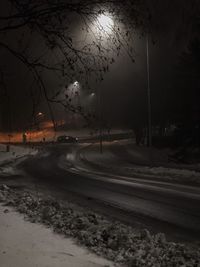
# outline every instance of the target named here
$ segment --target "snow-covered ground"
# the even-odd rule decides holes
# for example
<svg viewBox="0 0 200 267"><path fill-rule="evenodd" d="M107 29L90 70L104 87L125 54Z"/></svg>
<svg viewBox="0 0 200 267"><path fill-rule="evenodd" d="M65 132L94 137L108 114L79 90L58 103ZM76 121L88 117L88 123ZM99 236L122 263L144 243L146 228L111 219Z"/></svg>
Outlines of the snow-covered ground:
<svg viewBox="0 0 200 267"><path fill-rule="evenodd" d="M162 151L154 148L150 149L143 147L139 147L133 144L129 141L116 141L111 143L107 142L108 143L104 142L103 147L103 153L100 153L99 145L97 144L86 146L79 151L81 160L89 166L95 168L95 167L112 172L124 175L130 176L139 175L143 175L159 179L161 178L167 180L173 180L181 182L193 182L200 183L200 176L199 165L183 165L179 164L169 163L166 151Z"/></svg>
<svg viewBox="0 0 200 267"><path fill-rule="evenodd" d="M41 225L35 224L24 220L22 215L20 215L10 208L0 205L0 267L34 267L38 266L43 267L53 267L57 266L62 267L88 267L113 266L112 263L89 252L85 249L78 246L70 239L54 233L49 229Z"/></svg>
<svg viewBox="0 0 200 267"><path fill-rule="evenodd" d="M120 264L127 264L124 266L161 266L165 267L170 266L199 266L200 253L199 248L188 247L178 243L167 242L164 234L159 234L151 235L147 229L139 230L129 227L118 222L108 220L101 215L96 214L90 211L80 210L74 205L68 205L60 203L54 199L42 199L36 194L31 194L27 192L23 194L11 188L4 186L0 186L0 200L26 216L32 222L44 224L52 229L67 236L67 239L56 234L40 225L24 221L22 217L6 206L0 206L0 266L5 267L24 266L29 267L44 266L88 267L113 266L113 263L97 257L76 245L68 237L71 236L77 241L86 246L91 250ZM114 142L120 146L115 150L116 146L110 146L109 143L104 143L103 155L99 151L99 147L94 145L90 146L81 145L83 149L78 150L82 160L94 166L96 164L104 168L117 171L121 169L128 175L135 172L136 168L144 173L144 169L151 167L138 166L134 164L134 147L129 146L126 142L122 150L122 143ZM138 149L135 156L142 158L143 152ZM68 160L76 160L76 154L68 155ZM157 157L156 152L154 152L154 157ZM147 152L144 157L148 158ZM18 155L26 155L22 153Z"/></svg>
<svg viewBox="0 0 200 267"><path fill-rule="evenodd" d="M7 153L7 146L4 144L0 144L0 165L1 165L5 163L19 158L22 157L29 155L35 155L37 152L37 150L31 147L27 146L18 146L10 145L9 153L8 151Z"/></svg>
<svg viewBox="0 0 200 267"><path fill-rule="evenodd" d="M14 266L27 267L53 267L57 266L62 267L94 267L113 266L112 262L88 252L88 250L76 245L73 240L54 233L49 229L41 225L29 222L11 208L0 204L0 267L16 267ZM0 176L4 177L5 176L16 175L18 172L14 165L8 163L13 163L18 159L37 154L37 150L27 146L10 146L10 151L6 153L6 145L0 144ZM0 191L0 202L4 202L8 201Z"/></svg>
<svg viewBox="0 0 200 267"><path fill-rule="evenodd" d="M153 235L146 229L136 229L116 221L110 220L85 208L79 207L75 204L59 201L54 198L47 198L39 197L29 191L20 192L3 185L0 188L0 200L7 203L9 207L5 206L0 206L0 262L2 267L13 267L17 266L24 267L48 266L71 267L109 267L116 266L111 262L97 257L76 245L69 238L65 239L61 236L73 237L77 242L82 244L99 255L105 256L114 262L118 266L129 266L142 267L149 266L153 267L160 266L164 267L173 266L200 266L200 251L198 245L186 245L167 241L164 234L158 233ZM36 225L23 220L21 216L13 212L13 208L26 216L29 221L40 223L40 225ZM44 228L41 224L51 228L56 232L62 234L62 236L52 233L50 229Z"/></svg>
<svg viewBox="0 0 200 267"><path fill-rule="evenodd" d="M5 144L0 144L0 175L3 176L11 175L15 175L19 172L18 171L13 164L8 164L11 163L15 163L17 159L18 160L24 158L31 155L33 156L37 154L37 149L31 147L25 146L17 146L11 145L9 149L9 152L7 152L7 148Z"/></svg>

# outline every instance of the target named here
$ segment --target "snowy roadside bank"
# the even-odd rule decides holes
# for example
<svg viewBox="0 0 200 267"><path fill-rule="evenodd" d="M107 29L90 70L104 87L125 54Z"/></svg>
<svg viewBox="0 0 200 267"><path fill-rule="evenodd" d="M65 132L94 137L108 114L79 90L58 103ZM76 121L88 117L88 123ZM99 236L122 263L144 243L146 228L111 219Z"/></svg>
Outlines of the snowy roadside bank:
<svg viewBox="0 0 200 267"><path fill-rule="evenodd" d="M115 142L114 144L105 144L103 149L103 153L100 153L98 145L90 145L82 148L77 152L80 154L80 158L85 164L94 168L100 169L104 169L110 172L117 173L123 175L132 176L136 175L139 177L147 177L156 179L160 179L168 181L174 181L182 183L191 183L200 184L200 175L199 166L194 167L188 166L183 166L176 164L171 164L167 163L166 159L167 157L160 152L155 149L150 153L148 149L128 145Z"/></svg>
<svg viewBox="0 0 200 267"><path fill-rule="evenodd" d="M26 146L22 146L10 145L10 148L8 153L6 150L6 145L2 144L0 144L0 166L16 160L22 157L30 155L34 155L37 154L37 150L34 148Z"/></svg>
<svg viewBox="0 0 200 267"><path fill-rule="evenodd" d="M43 267L53 267L57 266L62 267L109 267L113 266L110 262L95 255L89 252L85 249L77 245L70 239L54 233L49 229L41 225L28 222L23 219L23 216L16 212L11 208L6 206L0 205L0 239L1 237L0 246L0 263L1 267L13 267L17 266L24 267L34 267L38 266Z"/></svg>
<svg viewBox="0 0 200 267"><path fill-rule="evenodd" d="M79 243L85 246L97 254L105 257L113 261L120 266L148 266L157 267L161 266L165 267L172 266L191 266L196 267L200 266L200 249L194 248L178 243L167 242L164 234L160 234L151 235L148 230L138 230L115 221L110 221L102 216L81 208L76 205L68 203L61 203L54 199L48 199L40 198L28 192L21 193L11 189L4 185L0 186L0 200L8 206L11 206L21 213L25 214L26 218L32 222L41 223L51 228L56 232L60 233L68 237L73 237Z"/></svg>
<svg viewBox="0 0 200 267"><path fill-rule="evenodd" d="M15 169L15 164L11 164L19 161L19 160L24 158L24 159L28 156L33 156L37 154L38 152L38 150L34 148L26 146L22 146L18 145L19 146L13 145L12 144L9 148L9 152L6 151L7 148L6 145L2 144L0 144L0 175L5 176L11 175L15 175L19 172Z"/></svg>

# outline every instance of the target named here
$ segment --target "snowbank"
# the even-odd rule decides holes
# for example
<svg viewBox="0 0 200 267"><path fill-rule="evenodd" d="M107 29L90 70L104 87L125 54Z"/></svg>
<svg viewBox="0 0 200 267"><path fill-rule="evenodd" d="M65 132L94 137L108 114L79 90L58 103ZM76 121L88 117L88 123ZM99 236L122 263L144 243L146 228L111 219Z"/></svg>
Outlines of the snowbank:
<svg viewBox="0 0 200 267"><path fill-rule="evenodd" d="M35 266L46 267L53 267L57 266L62 267L91 267L112 266L110 262L87 252L87 250L75 245L71 239L67 239L60 235L54 233L49 229L41 225L34 224L24 220L22 216L15 212L11 208L0 205L0 219L1 217L0 232L1 239L0 246L0 261L2 267L11 266L22 266L31 267Z"/></svg>
<svg viewBox="0 0 200 267"><path fill-rule="evenodd" d="M24 158L24 157L32 155L32 156L38 153L37 149L31 148L33 147L23 146L15 146L11 145L8 153L6 150L7 149L6 145L0 144L0 175L3 176L17 175L19 172L19 170L17 170L15 164L11 164L9 163L13 163L17 160Z"/></svg>
<svg viewBox="0 0 200 267"><path fill-rule="evenodd" d="M10 148L9 152L6 151L7 148L6 145L2 144L0 144L0 165L1 165L19 158L29 155L35 155L37 152L37 150L31 147L25 146L17 146L11 145Z"/></svg>
<svg viewBox="0 0 200 267"><path fill-rule="evenodd" d="M182 182L191 182L200 183L200 174L198 166L189 166L188 168L184 165L172 164L168 163L166 154L158 150L154 149L149 150L148 148L142 147L138 147L133 145L129 145L124 142L116 142L111 144L105 143L103 147L103 153L100 153L99 148L97 144L84 147L78 151L80 159L90 168L90 167L108 171L114 174L116 173L122 175L132 177L130 176L138 175L148 177L152 177L156 179L171 180Z"/></svg>
<svg viewBox="0 0 200 267"><path fill-rule="evenodd" d="M80 209L67 203L63 204L54 199L43 199L36 197L26 191L23 195L12 190L3 184L0 188L0 200L5 202L27 216L33 222L39 222L53 228L57 232L61 233L67 236L72 236L79 242L98 254L103 255L121 265L126 266L144 267L148 266L153 267L160 266L164 267L175 266L200 266L200 249L178 243L168 242L164 234L160 233L153 235L147 230L138 230L120 223L111 221L95 213ZM39 264L39 266L64 266L60 263L56 257L62 260L66 252L67 246L56 247L56 240L47 229L47 236L43 232L39 238L40 228L31 226L33 230L30 231L31 227L23 229L22 235L22 238L25 230L29 234L33 244L33 254L42 256L38 249L43 251L44 247L48 248L43 255L46 265ZM65 266L75 266L87 267L96 265L85 265L81 261L81 265L66 264ZM25 252L27 257L26 239L21 241L20 246L26 248ZM15 264L15 266L28 266L30 265ZM16 232L18 242L21 237ZM19 244L15 240L16 246L15 251ZM50 256L53 265L48 261ZM8 241L8 236L4 236L4 238ZM31 259L37 261L35 257ZM106 266L113 266L108 264Z"/></svg>

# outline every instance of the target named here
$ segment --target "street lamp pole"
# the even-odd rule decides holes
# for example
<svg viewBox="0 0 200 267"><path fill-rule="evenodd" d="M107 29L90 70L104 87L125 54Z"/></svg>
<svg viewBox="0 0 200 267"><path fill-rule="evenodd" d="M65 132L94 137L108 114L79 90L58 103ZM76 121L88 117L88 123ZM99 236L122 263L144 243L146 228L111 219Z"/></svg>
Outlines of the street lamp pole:
<svg viewBox="0 0 200 267"><path fill-rule="evenodd" d="M150 81L150 72L149 55L149 37L147 32L146 40L146 44L147 60L147 90L148 106L148 125L147 142L147 146L150 147L152 146L152 121L151 102L151 98Z"/></svg>
<svg viewBox="0 0 200 267"><path fill-rule="evenodd" d="M97 32L99 35L100 33L102 38L102 31L105 36L111 34L114 24L114 22L112 18L108 13L108 15L104 14L100 14L97 18L96 24ZM102 105L101 101L102 101L101 97L102 97L101 93L101 89L99 88L98 100L99 118L99 131L100 149L101 154L103 151L103 139L102 132L103 134L102 115ZM99 38L100 42L102 41L101 37L100 39ZM101 48L101 43L100 46Z"/></svg>
<svg viewBox="0 0 200 267"><path fill-rule="evenodd" d="M102 130L102 113L101 98L101 89L99 86L98 102L99 118L99 135L100 149L100 153L103 153L103 145Z"/></svg>

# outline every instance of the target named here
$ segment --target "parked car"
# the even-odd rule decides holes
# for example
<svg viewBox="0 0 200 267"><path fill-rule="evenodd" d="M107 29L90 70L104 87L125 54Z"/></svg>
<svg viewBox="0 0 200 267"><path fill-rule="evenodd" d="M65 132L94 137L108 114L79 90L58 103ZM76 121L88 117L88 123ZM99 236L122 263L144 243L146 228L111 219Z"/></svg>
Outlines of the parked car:
<svg viewBox="0 0 200 267"><path fill-rule="evenodd" d="M76 137L68 136L64 135L62 136L58 136L57 138L57 142L62 143L74 143L78 141L78 138Z"/></svg>

